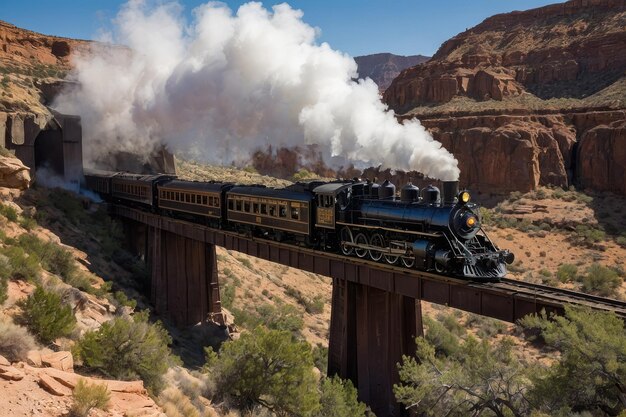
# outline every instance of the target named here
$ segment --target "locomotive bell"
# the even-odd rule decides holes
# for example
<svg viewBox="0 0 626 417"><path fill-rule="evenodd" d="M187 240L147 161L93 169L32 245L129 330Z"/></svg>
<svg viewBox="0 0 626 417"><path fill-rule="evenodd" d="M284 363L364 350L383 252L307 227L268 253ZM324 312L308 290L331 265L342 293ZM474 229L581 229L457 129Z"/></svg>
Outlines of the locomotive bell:
<svg viewBox="0 0 626 417"><path fill-rule="evenodd" d="M429 185L422 190L422 199L424 203L429 204L440 204L441 200L440 199L440 190L436 187L432 185Z"/></svg>
<svg viewBox="0 0 626 417"><path fill-rule="evenodd" d="M388 180L385 180L378 190L379 199L394 199L395 195L395 191L396 189L395 185Z"/></svg>
<svg viewBox="0 0 626 417"><path fill-rule="evenodd" d="M419 200L419 188L411 183L412 182L408 182L401 190L401 201L404 202L415 202Z"/></svg>

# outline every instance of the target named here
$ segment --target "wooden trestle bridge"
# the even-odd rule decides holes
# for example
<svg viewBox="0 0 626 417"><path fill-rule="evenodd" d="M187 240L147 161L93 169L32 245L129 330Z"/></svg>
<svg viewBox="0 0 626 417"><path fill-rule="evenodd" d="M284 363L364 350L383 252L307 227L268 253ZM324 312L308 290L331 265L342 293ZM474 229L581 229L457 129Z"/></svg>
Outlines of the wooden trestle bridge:
<svg viewBox="0 0 626 417"><path fill-rule="evenodd" d="M329 350L328 373L351 379L358 390L360 399L368 404L378 417L403 415L404 411L394 400L391 386L398 381L397 365L403 355L414 353L414 337L423 334L420 300L427 301L510 322L544 309L548 312L562 313L565 303L589 305L593 308L612 311L626 319L626 303L565 290L511 280L493 284L481 284L339 255L241 235L118 205L111 205L112 214L123 219L128 239L145 254L151 275L151 297L157 313L166 315L179 325L191 325L205 320L211 316L218 321L222 319L215 249L216 245L291 267L331 277L333 281Z"/></svg>

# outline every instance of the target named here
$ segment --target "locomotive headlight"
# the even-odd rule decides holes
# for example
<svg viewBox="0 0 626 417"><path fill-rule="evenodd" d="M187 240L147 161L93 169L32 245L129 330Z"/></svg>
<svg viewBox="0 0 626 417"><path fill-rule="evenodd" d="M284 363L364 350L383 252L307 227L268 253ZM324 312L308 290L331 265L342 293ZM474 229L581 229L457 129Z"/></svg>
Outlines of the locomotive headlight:
<svg viewBox="0 0 626 417"><path fill-rule="evenodd" d="M466 221L466 225L470 228L474 227L474 226L477 222L477 220L475 216L469 216Z"/></svg>
<svg viewBox="0 0 626 417"><path fill-rule="evenodd" d="M470 192L464 191L459 194L458 200L464 204L469 202L471 197L469 193Z"/></svg>

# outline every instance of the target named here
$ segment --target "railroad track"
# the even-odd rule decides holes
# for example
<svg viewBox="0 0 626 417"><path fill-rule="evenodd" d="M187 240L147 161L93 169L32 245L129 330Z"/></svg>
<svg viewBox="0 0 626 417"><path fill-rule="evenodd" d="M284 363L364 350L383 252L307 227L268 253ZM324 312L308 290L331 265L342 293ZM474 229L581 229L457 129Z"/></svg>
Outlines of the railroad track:
<svg viewBox="0 0 626 417"><path fill-rule="evenodd" d="M548 298L560 303L568 303L582 305L605 311L612 311L623 318L626 318L626 301L618 300L566 289L553 287L545 285L532 283L506 278L497 283L483 284L514 291L542 298Z"/></svg>

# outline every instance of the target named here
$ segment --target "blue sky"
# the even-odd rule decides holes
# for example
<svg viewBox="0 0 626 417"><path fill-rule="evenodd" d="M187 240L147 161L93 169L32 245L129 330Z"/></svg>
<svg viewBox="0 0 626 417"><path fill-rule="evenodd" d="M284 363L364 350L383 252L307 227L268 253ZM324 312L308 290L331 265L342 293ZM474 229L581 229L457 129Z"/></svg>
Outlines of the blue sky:
<svg viewBox="0 0 626 417"><path fill-rule="evenodd" d="M289 4L304 11L304 21L321 29L320 41L327 42L334 48L355 56L381 52L390 52L402 55L433 55L443 41L479 23L490 15L517 10L524 10L558 2L554 0L448 0L444 1L402 0L373 1L369 0L290 0ZM123 1L115 0L0 0L0 19L24 28L48 34L76 38L93 39L101 29L109 27ZM179 0L188 15L194 7L204 2L200 0ZM245 1L223 1L235 9ZM285 1L262 1L266 7Z"/></svg>

